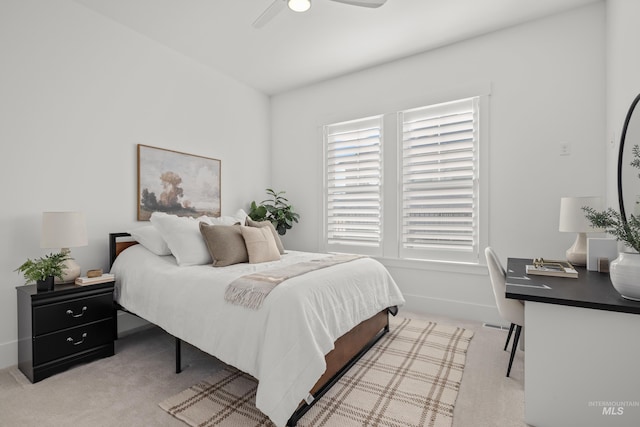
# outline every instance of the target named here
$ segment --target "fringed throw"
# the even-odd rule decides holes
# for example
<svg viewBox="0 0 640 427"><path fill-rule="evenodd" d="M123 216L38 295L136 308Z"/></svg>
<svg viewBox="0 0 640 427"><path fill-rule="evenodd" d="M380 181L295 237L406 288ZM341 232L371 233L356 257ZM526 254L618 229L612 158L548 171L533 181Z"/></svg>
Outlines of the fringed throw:
<svg viewBox="0 0 640 427"><path fill-rule="evenodd" d="M225 292L225 301L235 305L239 305L256 310L262 306L264 300L273 289L279 284L288 279L316 270L351 261L357 259L364 257L360 255L342 254L329 256L325 258L302 262L288 266L251 274L240 277L229 284Z"/></svg>

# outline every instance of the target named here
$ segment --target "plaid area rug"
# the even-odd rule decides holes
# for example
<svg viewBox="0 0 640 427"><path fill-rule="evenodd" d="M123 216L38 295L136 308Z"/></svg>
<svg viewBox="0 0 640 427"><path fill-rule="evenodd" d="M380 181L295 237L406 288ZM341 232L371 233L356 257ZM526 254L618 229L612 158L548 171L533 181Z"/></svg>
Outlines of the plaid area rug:
<svg viewBox="0 0 640 427"><path fill-rule="evenodd" d="M390 332L373 347L299 420L298 426L376 426L381 425L393 427L430 426L451 426L454 406L462 378L468 346L473 335L471 330L412 319L392 318L390 320ZM273 426L269 419L255 407L256 379L231 367L225 367L211 377L160 403L161 408L191 426Z"/></svg>

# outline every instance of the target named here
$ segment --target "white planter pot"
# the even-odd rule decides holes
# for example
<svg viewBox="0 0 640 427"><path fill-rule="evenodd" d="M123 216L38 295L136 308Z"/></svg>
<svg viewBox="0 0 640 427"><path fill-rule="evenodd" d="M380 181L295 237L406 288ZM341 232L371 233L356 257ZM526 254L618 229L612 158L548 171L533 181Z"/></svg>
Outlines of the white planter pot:
<svg viewBox="0 0 640 427"><path fill-rule="evenodd" d="M611 262L610 269L610 278L613 286L625 299L640 301L640 254L634 253L621 252L615 260Z"/></svg>

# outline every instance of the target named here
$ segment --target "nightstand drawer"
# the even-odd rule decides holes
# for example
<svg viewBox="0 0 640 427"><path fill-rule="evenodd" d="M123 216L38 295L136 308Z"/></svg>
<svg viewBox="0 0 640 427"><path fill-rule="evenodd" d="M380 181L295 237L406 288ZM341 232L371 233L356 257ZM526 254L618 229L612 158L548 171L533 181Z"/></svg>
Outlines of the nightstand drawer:
<svg viewBox="0 0 640 427"><path fill-rule="evenodd" d="M106 343L112 342L114 338L114 328L113 319L108 319L37 337L34 340L34 347L33 362L34 366L87 350Z"/></svg>
<svg viewBox="0 0 640 427"><path fill-rule="evenodd" d="M36 336L59 330L84 324L113 316L113 294L110 292L104 294L64 301L39 307L34 307L33 312L33 335Z"/></svg>

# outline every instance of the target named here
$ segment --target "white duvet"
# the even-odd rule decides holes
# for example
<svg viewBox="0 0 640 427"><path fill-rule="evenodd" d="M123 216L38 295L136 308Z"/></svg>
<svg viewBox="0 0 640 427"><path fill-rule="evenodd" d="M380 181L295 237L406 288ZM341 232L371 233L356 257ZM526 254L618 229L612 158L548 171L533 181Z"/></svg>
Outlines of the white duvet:
<svg viewBox="0 0 640 427"><path fill-rule="evenodd" d="M218 268L209 265L178 267L173 256L156 256L139 244L121 252L110 271L116 276L116 300L126 309L159 326L168 332L258 379L256 406L278 426L283 426L326 369L324 355L332 350L334 341L355 326L387 307L404 305L404 297L385 268L376 260L364 258L318 270L288 280L275 287L258 311L224 302L224 293L227 285L236 278L246 274L328 256L321 254L289 251L280 261L257 264L239 264Z"/></svg>

